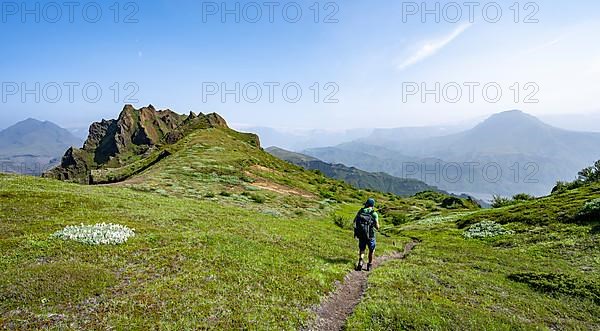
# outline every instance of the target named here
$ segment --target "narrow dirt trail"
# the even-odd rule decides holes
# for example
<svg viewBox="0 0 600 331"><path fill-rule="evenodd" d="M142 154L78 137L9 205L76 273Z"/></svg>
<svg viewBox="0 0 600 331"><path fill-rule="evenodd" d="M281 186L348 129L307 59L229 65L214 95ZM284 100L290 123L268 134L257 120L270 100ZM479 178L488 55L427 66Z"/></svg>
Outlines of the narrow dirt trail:
<svg viewBox="0 0 600 331"><path fill-rule="evenodd" d="M369 272L363 271L352 271L345 277L344 281L337 286L336 290L323 300L321 304L316 310L317 318L306 330L333 331L341 330L344 325L356 306L362 299L367 288ZM402 259L418 244L415 240L406 245L403 252L398 252L376 258L373 264L373 268L377 268L381 264L389 260L396 259Z"/></svg>

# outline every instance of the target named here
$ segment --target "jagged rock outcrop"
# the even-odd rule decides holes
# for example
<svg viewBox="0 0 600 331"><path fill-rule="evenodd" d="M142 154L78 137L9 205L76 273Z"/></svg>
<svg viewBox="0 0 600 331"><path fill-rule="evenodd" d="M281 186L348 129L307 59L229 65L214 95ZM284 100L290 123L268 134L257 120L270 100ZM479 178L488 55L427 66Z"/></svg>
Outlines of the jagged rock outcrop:
<svg viewBox="0 0 600 331"><path fill-rule="evenodd" d="M90 175L91 169L90 167L91 163L89 159L90 155L86 152L84 150L71 147L65 153L61 160L61 164L58 166L43 174L43 177L59 179L60 180L66 180L83 184L90 184Z"/></svg>
<svg viewBox="0 0 600 331"><path fill-rule="evenodd" d="M226 121L219 115L215 113L213 113L205 115L201 113L200 115L205 117L206 120L211 127L228 127Z"/></svg>
<svg viewBox="0 0 600 331"><path fill-rule="evenodd" d="M119 168L151 156L159 150L162 145L174 144L186 135L197 129L218 128L229 129L226 122L222 117L215 113L205 115L201 113L197 115L192 112L188 115L180 115L168 109L164 110L156 110L152 105L138 109L126 104L117 119L105 120L91 124L88 137L81 149L71 148L65 153L59 166L45 173L44 177L90 184L94 181L91 177L94 170L102 169ZM260 144L257 135L248 140L259 148Z"/></svg>

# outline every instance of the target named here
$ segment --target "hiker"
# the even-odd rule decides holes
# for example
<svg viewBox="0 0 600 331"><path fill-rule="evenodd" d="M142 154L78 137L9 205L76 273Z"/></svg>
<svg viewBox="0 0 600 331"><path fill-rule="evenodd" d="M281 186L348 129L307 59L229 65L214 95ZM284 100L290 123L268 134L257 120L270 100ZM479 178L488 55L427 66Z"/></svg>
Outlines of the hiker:
<svg viewBox="0 0 600 331"><path fill-rule="evenodd" d="M371 270L376 243L375 236L375 229L379 230L378 214L374 211L375 201L373 198L369 198L366 202L363 208L360 209L355 218L354 223L354 238L359 240L359 260L355 271L362 271L364 256L367 245L369 249L368 263L367 266L367 271Z"/></svg>

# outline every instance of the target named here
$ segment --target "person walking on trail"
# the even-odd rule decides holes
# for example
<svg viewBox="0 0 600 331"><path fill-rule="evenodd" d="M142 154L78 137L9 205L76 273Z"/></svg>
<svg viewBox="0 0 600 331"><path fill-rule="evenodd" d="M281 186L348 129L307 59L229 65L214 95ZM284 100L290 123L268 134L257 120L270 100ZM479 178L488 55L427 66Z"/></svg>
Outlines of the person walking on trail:
<svg viewBox="0 0 600 331"><path fill-rule="evenodd" d="M367 271L370 271L372 267L373 257L376 245L375 230L379 230L378 214L374 211L375 201L373 198L369 198L366 202L363 208L360 209L355 218L354 223L354 237L359 240L359 260L355 270L360 272L363 268L364 255L367 247L369 248Z"/></svg>

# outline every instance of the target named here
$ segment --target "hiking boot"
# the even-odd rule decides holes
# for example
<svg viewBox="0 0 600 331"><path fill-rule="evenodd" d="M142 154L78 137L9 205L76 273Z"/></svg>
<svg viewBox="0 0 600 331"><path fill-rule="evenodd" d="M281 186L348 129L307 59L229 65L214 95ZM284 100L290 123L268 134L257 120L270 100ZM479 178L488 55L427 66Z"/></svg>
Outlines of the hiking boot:
<svg viewBox="0 0 600 331"><path fill-rule="evenodd" d="M365 270L370 271L372 267L372 264L370 263L367 264L367 269Z"/></svg>
<svg viewBox="0 0 600 331"><path fill-rule="evenodd" d="M359 261L355 269L355 271L362 271L363 266L363 262L361 261Z"/></svg>

